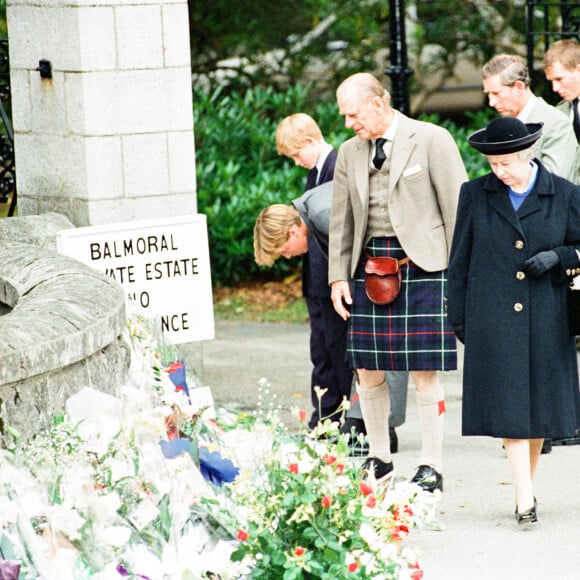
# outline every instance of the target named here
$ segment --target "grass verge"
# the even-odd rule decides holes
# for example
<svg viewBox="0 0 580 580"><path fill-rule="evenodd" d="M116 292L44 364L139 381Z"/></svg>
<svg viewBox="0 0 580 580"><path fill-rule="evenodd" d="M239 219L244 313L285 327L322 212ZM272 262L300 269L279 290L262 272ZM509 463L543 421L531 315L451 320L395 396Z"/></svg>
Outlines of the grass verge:
<svg viewBox="0 0 580 580"><path fill-rule="evenodd" d="M308 323L308 313L305 300L302 295L302 287L299 275L293 275L281 281L253 282L248 282L231 287L218 287L214 289L213 296L215 317L220 319L233 320L288 323Z"/></svg>

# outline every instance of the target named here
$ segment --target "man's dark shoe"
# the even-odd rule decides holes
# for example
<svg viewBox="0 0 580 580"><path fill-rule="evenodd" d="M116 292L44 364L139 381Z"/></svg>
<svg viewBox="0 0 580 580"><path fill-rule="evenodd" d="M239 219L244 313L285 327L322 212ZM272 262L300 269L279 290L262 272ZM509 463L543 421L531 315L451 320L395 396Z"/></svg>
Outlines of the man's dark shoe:
<svg viewBox="0 0 580 580"><path fill-rule="evenodd" d="M580 429L577 429L576 434L572 437L552 439L552 445L554 446L575 445L580 444Z"/></svg>
<svg viewBox="0 0 580 580"><path fill-rule="evenodd" d="M392 482L395 474L394 466L392 462L386 463L380 459L375 457L368 457L364 462L361 469L361 478L372 486L381 487L385 492Z"/></svg>
<svg viewBox="0 0 580 580"><path fill-rule="evenodd" d="M394 427L389 427L390 449L391 454L394 454L398 452L398 437L397 435Z"/></svg>
<svg viewBox="0 0 580 580"><path fill-rule="evenodd" d="M541 450L541 454L547 454L551 452L552 450L553 440L549 438L544 438Z"/></svg>
<svg viewBox="0 0 580 580"><path fill-rule="evenodd" d="M436 490L443 491L443 478L442 474L438 473L435 469L428 465L421 465L410 482L418 484L423 490L433 493Z"/></svg>

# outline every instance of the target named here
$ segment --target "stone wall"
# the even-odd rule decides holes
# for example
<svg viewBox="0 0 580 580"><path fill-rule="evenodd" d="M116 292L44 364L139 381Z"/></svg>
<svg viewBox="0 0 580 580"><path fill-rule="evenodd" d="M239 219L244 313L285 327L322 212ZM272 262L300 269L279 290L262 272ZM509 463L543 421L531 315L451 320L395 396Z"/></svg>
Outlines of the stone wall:
<svg viewBox="0 0 580 580"><path fill-rule="evenodd" d="M0 438L7 443L7 426L14 428L26 439L50 424L53 414L63 409L67 397L85 386L91 386L110 393L125 381L130 363L130 350L121 337L126 322L123 291L116 283L92 268L56 253L54 232L74 226L65 217L55 214L44 215L0 220L0 304L4 305L0 318Z"/></svg>

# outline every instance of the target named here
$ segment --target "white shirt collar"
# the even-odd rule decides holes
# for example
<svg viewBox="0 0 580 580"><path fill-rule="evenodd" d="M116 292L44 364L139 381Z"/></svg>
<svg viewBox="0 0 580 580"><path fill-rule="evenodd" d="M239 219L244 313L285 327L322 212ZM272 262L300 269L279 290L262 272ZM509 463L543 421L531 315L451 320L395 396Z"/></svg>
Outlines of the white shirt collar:
<svg viewBox="0 0 580 580"><path fill-rule="evenodd" d="M522 110L516 117L525 124L530 114L538 99L533 93L528 100L525 106Z"/></svg>
<svg viewBox="0 0 580 580"><path fill-rule="evenodd" d="M399 115L398 111L393 109L393 119L388 129L382 136L389 141L394 141L398 125Z"/></svg>
<svg viewBox="0 0 580 580"><path fill-rule="evenodd" d="M316 168L318 172L318 175L320 175L324 164L328 156L333 149L332 145L325 142L323 147L316 163Z"/></svg>

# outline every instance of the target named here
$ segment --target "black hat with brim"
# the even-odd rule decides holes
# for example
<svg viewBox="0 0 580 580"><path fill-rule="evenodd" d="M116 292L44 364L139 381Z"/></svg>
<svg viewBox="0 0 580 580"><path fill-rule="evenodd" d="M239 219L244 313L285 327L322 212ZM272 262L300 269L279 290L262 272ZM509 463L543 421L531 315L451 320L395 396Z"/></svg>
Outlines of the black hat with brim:
<svg viewBox="0 0 580 580"><path fill-rule="evenodd" d="M516 118L510 117L501 117L492 120L485 129L478 130L470 135L467 140L470 145L485 155L502 155L517 152L525 149L529 147L538 140L542 132L543 123L535 123L525 124Z"/></svg>

